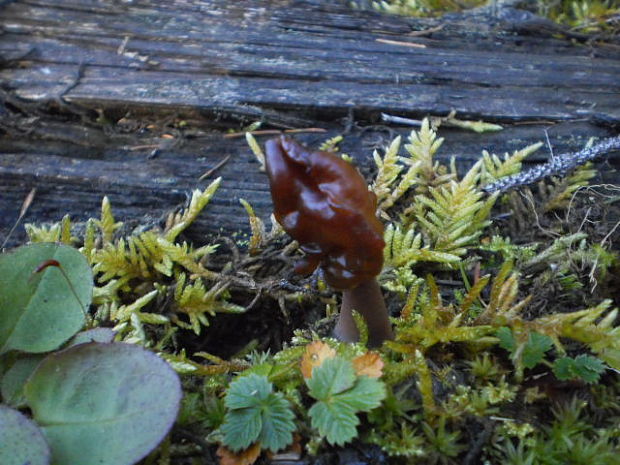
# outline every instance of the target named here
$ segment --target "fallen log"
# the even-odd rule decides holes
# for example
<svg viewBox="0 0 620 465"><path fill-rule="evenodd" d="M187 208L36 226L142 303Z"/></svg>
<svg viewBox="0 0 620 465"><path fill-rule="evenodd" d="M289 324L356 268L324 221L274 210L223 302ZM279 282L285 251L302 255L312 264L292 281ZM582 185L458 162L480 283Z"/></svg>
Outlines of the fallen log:
<svg viewBox="0 0 620 465"><path fill-rule="evenodd" d="M168 1L148 0L124 2L61 0L19 0L0 3L0 231L7 232L18 217L21 202L34 186L38 192L24 221L57 221L66 213L79 222L98 214L102 196L109 195L117 219L156 224L173 208L185 202L190 191L221 175L223 183L204 215L187 234L201 243L209 235L247 231L247 218L238 198L247 199L261 217L267 218L271 210L267 181L242 137L227 137L227 131L239 131L250 122L261 121L263 129L313 129L297 137L312 145L338 134L347 134L341 149L352 155L365 170L371 169L371 151L410 129L380 122L381 112L412 118L447 115L453 109L459 118L503 124L504 131L479 135L460 129L441 128L447 139L440 155L468 165L478 158L483 149L502 154L548 138L550 147L531 157L533 162L546 159L551 154L581 150L590 137L604 138L617 134L620 117L620 49L614 43L578 41L571 37L534 35L497 15L464 14L436 19L415 19L354 10L337 2L313 0ZM604 180L614 182L618 175L606 168ZM616 166L614 156L603 162ZM207 179L199 178L214 167ZM23 233L12 240L23 240Z"/></svg>

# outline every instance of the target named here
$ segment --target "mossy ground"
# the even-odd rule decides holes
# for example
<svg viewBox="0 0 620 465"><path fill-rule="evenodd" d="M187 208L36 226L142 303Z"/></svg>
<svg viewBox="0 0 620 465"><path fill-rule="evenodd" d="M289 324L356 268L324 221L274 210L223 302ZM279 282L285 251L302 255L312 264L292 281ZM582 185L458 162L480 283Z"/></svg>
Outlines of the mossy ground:
<svg viewBox="0 0 620 465"><path fill-rule="evenodd" d="M518 153L461 176L431 162L441 142L427 125L411 136L409 148L412 163L403 163L396 141L390 144L373 174L380 207L392 228L388 249L402 253L386 253L386 266L380 280L397 328L396 341L380 349L388 395L380 408L362 416L357 439L343 447L332 447L310 427L307 409L309 405L299 373L299 357L310 340L323 339L343 354L359 353L362 347L336 343L330 337L340 296L324 286L318 274L305 277L293 274L292 265L301 252L279 229L270 231L248 210L253 233L209 238L208 248L183 244L183 231L217 193L214 187L197 193L188 207L145 233L131 235L113 218L113 207L104 202L101 218L76 229L66 219L56 228L30 228L31 239L64 241L82 248L95 269L99 287L95 300L95 325L115 327L121 340L142 344L162 354L184 377L185 401L179 421L168 440L144 464L215 464L215 450L226 440L219 430L226 413L222 400L235 373L272 367L273 383L293 404L298 428L291 463L402 463L613 464L619 441L620 383L614 364L619 344L616 313L599 306L607 299L609 309L620 305L617 251L620 187L596 184L593 170L585 166L580 176L549 182L499 196L491 204L477 193L483 178L519 170ZM573 375L558 378L556 362L566 356L576 361L580 355L592 358ZM471 212L471 217L442 208L441 201ZM602 373L596 370L599 356L607 363ZM440 234L446 230L457 231L449 240ZM270 463L269 454L263 454L257 463ZM569 316L584 308L584 318ZM419 236L404 234L412 226ZM440 191L449 197L431 197Z"/></svg>

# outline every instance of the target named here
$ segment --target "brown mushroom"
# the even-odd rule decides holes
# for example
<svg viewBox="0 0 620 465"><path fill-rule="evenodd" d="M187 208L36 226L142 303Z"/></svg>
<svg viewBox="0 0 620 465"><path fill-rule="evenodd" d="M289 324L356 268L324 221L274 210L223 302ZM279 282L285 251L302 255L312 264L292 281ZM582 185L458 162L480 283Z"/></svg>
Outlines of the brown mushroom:
<svg viewBox="0 0 620 465"><path fill-rule="evenodd" d="M358 341L359 335L351 311L357 310L365 319L369 332L369 346L379 346L384 340L392 338L392 332L385 303L376 278L383 266L383 226L376 216L376 197L368 188L365 181L356 168L331 152L309 150L289 137L282 136L268 141L266 145L266 170L269 178L275 217L289 235L298 241L306 256L294 266L297 272L305 274L310 273L320 266L329 285L343 291L341 314L335 328L335 336L344 341Z"/></svg>

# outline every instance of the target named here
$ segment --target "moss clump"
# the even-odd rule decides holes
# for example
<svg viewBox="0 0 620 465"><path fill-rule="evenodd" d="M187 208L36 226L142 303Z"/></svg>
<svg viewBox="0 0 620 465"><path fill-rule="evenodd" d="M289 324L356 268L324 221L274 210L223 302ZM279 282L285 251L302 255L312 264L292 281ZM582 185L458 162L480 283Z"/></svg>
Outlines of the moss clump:
<svg viewBox="0 0 620 465"><path fill-rule="evenodd" d="M604 32L617 34L620 30L620 22L617 15L620 14L620 6L616 0L541 0L536 2L539 14L569 27L574 31L586 33L599 33Z"/></svg>
<svg viewBox="0 0 620 465"><path fill-rule="evenodd" d="M372 8L381 11L402 15L426 17L431 16L439 16L445 13L459 11L484 5L489 0L384 0L374 1L366 2L353 1L352 5L357 8L362 4L367 4Z"/></svg>

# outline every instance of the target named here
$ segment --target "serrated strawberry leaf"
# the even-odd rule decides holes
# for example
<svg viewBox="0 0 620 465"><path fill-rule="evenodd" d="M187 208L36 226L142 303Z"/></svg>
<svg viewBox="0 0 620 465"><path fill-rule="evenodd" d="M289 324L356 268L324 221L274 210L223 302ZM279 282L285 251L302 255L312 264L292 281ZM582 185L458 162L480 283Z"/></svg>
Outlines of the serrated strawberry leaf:
<svg viewBox="0 0 620 465"><path fill-rule="evenodd" d="M557 379L564 381L572 379L577 376L576 375L574 367L574 360L569 357L565 357L555 360L552 368L553 372Z"/></svg>
<svg viewBox="0 0 620 465"><path fill-rule="evenodd" d="M312 427L317 429L322 436L331 444L343 445L356 436L357 432L356 428L360 421L357 416L357 412L366 412L378 406L386 394L383 382L376 378L370 378L366 376L356 376L352 362L340 357L335 357L326 360L319 366L313 368L312 377L306 380L310 393L317 401L309 410Z"/></svg>
<svg viewBox="0 0 620 465"><path fill-rule="evenodd" d="M293 438L292 434L295 429L294 415L290 408L289 402L285 399L281 393L272 393L265 401L262 408L262 429L259 438L260 443L264 449L268 449L275 452L292 443Z"/></svg>
<svg viewBox="0 0 620 465"><path fill-rule="evenodd" d="M379 406L386 395L384 383L375 378L371 378L363 376L358 379L353 388L337 395L338 401L344 403L355 411L360 411L367 412Z"/></svg>
<svg viewBox="0 0 620 465"><path fill-rule="evenodd" d="M281 393L273 393L273 386L265 376L252 373L238 378L230 384L224 403L228 409L220 429L224 437L223 442L226 447L235 452L245 449L257 441L261 443L261 447L275 452L292 443L292 434L295 429L294 416L290 404Z"/></svg>
<svg viewBox="0 0 620 465"><path fill-rule="evenodd" d="M588 355L582 354L575 358L565 357L556 360L553 365L553 371L556 377L560 380L567 380L580 378L587 383L593 383L598 381L602 372L606 369L605 365L600 359Z"/></svg>
<svg viewBox="0 0 620 465"><path fill-rule="evenodd" d="M224 436L224 443L230 449L236 452L247 448L257 440L260 434L262 426L261 412L259 408L245 408L227 412L223 423L220 429Z"/></svg>
<svg viewBox="0 0 620 465"><path fill-rule="evenodd" d="M359 422L354 410L344 402L340 402L336 399L332 402L328 402L319 401L312 406L308 412L311 419L311 423L312 427L318 430L320 435L325 437L330 444L343 445L356 436L357 432L356 428Z"/></svg>
<svg viewBox="0 0 620 465"><path fill-rule="evenodd" d="M225 400L226 407L230 409L238 409L257 406L262 401L267 398L272 391L272 385L265 376L255 374L251 374L246 376L241 376L230 384Z"/></svg>
<svg viewBox="0 0 620 465"><path fill-rule="evenodd" d="M319 366L312 368L312 378L306 379L306 383L310 391L310 395L318 400L324 400L335 394L339 393L351 388L355 384L356 377L353 365L351 361L336 356L335 358L327 359Z"/></svg>
<svg viewBox="0 0 620 465"><path fill-rule="evenodd" d="M532 368L541 362L546 352L553 346L553 342L549 336L535 332L529 334L528 341L523 348L522 357L523 366L527 368Z"/></svg>
<svg viewBox="0 0 620 465"><path fill-rule="evenodd" d="M513 334L510 328L506 327L500 327L496 332L496 336L499 340L499 346L512 353L516 348L516 342Z"/></svg>

